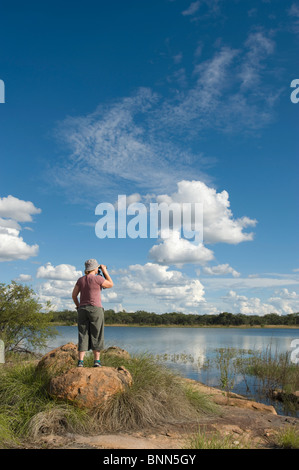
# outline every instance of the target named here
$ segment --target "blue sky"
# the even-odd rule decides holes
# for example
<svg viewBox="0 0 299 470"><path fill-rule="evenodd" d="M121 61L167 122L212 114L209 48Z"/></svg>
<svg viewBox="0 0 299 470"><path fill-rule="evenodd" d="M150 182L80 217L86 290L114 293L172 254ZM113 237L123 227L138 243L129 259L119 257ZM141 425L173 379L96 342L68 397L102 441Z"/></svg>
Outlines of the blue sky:
<svg viewBox="0 0 299 470"><path fill-rule="evenodd" d="M291 81L298 78L299 6L297 1L179 0L73 1L43 1L4 1L1 6L0 55L0 79L5 83L5 103L0 103L0 281L7 283L14 279L32 285L42 302L50 300L55 309L72 308L71 290L89 257L107 265L116 285L104 294L104 306L115 310L198 313L238 312L263 315L272 312L283 314L299 311L298 208L298 105L291 101ZM197 246L187 239L99 239L95 233L95 207L102 202L115 203L119 195L126 195L130 202L199 202L203 204L203 245Z"/></svg>

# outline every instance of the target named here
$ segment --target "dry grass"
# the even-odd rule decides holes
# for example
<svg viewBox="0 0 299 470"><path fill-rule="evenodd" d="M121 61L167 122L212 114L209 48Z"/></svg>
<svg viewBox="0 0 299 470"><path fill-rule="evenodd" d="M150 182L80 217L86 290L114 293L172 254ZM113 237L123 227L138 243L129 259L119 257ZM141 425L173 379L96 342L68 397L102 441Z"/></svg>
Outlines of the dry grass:
<svg viewBox="0 0 299 470"><path fill-rule="evenodd" d="M98 424L101 429L107 431L131 430L156 425L160 423L182 422L188 420L196 421L204 413L211 413L216 412L216 406L204 395L193 390L184 384L178 376L149 356L142 355L120 363L131 372L133 379L133 385L121 393L117 394L103 407L96 410ZM105 365L116 366L120 365L119 359L110 358Z"/></svg>

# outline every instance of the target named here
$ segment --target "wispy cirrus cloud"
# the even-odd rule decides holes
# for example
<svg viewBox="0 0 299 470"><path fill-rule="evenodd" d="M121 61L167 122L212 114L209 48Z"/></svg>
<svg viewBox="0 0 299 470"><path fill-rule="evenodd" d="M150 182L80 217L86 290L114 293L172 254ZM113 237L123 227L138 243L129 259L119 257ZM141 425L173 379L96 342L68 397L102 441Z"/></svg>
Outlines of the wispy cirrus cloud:
<svg viewBox="0 0 299 470"><path fill-rule="evenodd" d="M182 15L185 16L191 16L193 15L199 10L201 2L198 0L199 1L192 2L188 8L182 12Z"/></svg>
<svg viewBox="0 0 299 470"><path fill-rule="evenodd" d="M273 117L273 107L279 96L279 90L269 87L265 88L262 84L270 75L271 71L268 67L267 61L275 51L275 42L269 35L262 31L257 31L249 34L245 42L240 48L236 49L226 46L216 51L212 57L196 64L193 71L193 75L187 91L181 93L172 100L166 100L160 113L160 120L165 128L171 128L179 132L195 136L200 132L212 129L218 132L237 132L241 130L252 131L259 129L270 123Z"/></svg>
<svg viewBox="0 0 299 470"><path fill-rule="evenodd" d="M182 11L182 15L187 17L191 17L193 20L194 16L197 19L199 13L200 18L202 16L206 17L212 14L217 14L217 16L220 12L220 4L221 4L223 0L198 0L191 3L188 8ZM201 11L201 7L205 7L203 13Z"/></svg>
<svg viewBox="0 0 299 470"><path fill-rule="evenodd" d="M292 19L292 23L291 27L295 34L299 34L299 4L297 3L293 3L289 9L288 12L289 15Z"/></svg>
<svg viewBox="0 0 299 470"><path fill-rule="evenodd" d="M149 88L139 88L132 95L107 104L98 106L95 111L87 115L67 118L62 122L57 130L57 137L67 149L60 163L54 167L51 174L53 181L71 193L73 200L84 197L88 188L97 198L105 192L105 199L126 190L130 184L130 192L156 192L173 190L177 181L184 179L196 179L209 183L211 179L206 172L213 160L210 156L194 150L198 145L198 137L205 132L222 133L254 132L270 123L273 117L273 108L279 95L275 88L261 86L270 71L267 66L267 60L275 51L275 42L264 30L249 34L246 41L237 49L224 45L209 58L204 60L197 56L191 77L184 74L184 89L171 96L163 97ZM192 147L193 142L197 142L196 146Z"/></svg>
<svg viewBox="0 0 299 470"><path fill-rule="evenodd" d="M265 59L274 52L275 44L273 40L260 31L249 34L245 43L246 51L239 75L241 80L241 90L253 90L257 91L257 86L260 85L262 74L265 69Z"/></svg>
<svg viewBox="0 0 299 470"><path fill-rule="evenodd" d="M129 98L125 98L114 103L107 107L99 106L95 112L83 117L69 118L62 122L57 132L58 137L67 147L69 154L67 160L63 159L60 165L52 170L52 176L55 182L73 191L73 195L86 192L87 187L97 195L105 192L106 198L126 190L129 183L132 191L141 189L145 191L160 190L167 188L173 188L179 177L188 177L195 172L197 176L206 181L210 179L201 169L194 170L192 162L203 160L203 168L208 159L177 146L169 140L161 140L155 131L159 129L159 123L155 121L151 111L159 101L159 97L149 89L141 88Z"/></svg>

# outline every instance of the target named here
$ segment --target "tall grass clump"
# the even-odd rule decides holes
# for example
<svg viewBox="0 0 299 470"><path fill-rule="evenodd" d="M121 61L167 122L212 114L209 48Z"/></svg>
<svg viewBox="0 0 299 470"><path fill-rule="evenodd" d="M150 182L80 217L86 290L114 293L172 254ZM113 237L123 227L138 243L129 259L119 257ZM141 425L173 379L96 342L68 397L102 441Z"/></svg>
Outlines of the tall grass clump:
<svg viewBox="0 0 299 470"><path fill-rule="evenodd" d="M233 348L220 348L215 350L217 354L215 360L216 366L220 372L220 388L228 394L233 389L234 385L236 372L235 363L236 350Z"/></svg>
<svg viewBox="0 0 299 470"><path fill-rule="evenodd" d="M291 362L289 352L281 353L271 353L271 348L267 348L266 350L260 353L256 353L251 359L248 365L247 372L261 379L265 387L271 390L280 387L285 391L290 393L299 389L299 365Z"/></svg>
<svg viewBox="0 0 299 470"><path fill-rule="evenodd" d="M158 424L183 421L190 419L195 422L202 413L212 413L216 411L216 406L210 401L208 397L194 390L185 384L180 377L172 372L149 355L143 354L124 361L113 357L103 359L103 365L117 367L121 365L129 370L133 379L133 385L123 392L116 394L104 407L97 409L97 418L99 426L102 430L108 431L131 430Z"/></svg>
<svg viewBox="0 0 299 470"><path fill-rule="evenodd" d="M280 406L285 414L297 415L299 408L298 399L294 392L299 391L299 364L292 363L289 352L281 353L271 353L271 349L269 348L263 352L257 353L253 356L247 365L247 372L248 374L256 377L259 381L259 393L261 393L272 400L278 400L282 403Z"/></svg>
<svg viewBox="0 0 299 470"><path fill-rule="evenodd" d="M289 425L279 431L274 440L275 445L280 448L287 449L299 449L299 429Z"/></svg>
<svg viewBox="0 0 299 470"><path fill-rule="evenodd" d="M284 413L297 415L298 411L298 398L294 392L299 391L299 364L294 363L289 352L280 353L272 350L270 344L264 351L242 350L237 350L233 348L222 348L216 350L217 354L215 360L216 366L220 371L220 388L227 393L233 389L236 376L243 377L243 383L246 387L247 393L254 393L254 395L272 400L279 400ZM255 381L252 385L249 380L250 377L255 377ZM251 386L254 390L250 390Z"/></svg>
<svg viewBox="0 0 299 470"><path fill-rule="evenodd" d="M62 433L66 431L85 429L88 422L87 415L70 405L53 400L48 394L47 389L50 377L45 371L37 371L35 364L21 362L14 365L2 367L0 370L0 448L20 446L23 440L31 440L41 434Z"/></svg>

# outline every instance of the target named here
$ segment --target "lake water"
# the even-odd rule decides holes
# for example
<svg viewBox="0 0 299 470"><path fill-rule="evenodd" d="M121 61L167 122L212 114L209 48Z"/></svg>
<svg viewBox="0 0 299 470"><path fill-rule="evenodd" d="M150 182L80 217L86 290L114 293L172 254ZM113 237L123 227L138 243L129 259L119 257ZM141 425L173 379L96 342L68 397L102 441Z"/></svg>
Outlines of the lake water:
<svg viewBox="0 0 299 470"><path fill-rule="evenodd" d="M214 360L218 357L217 348L232 348L239 350L265 351L270 349L272 353L291 353L293 349L291 345L292 341L299 338L299 329L289 329L269 328L265 329L217 328L178 328L136 327L119 327L105 326L105 348L112 346L117 346L126 350L131 354L147 353L158 357L168 366L185 377L197 380L208 385L219 387L220 373ZM48 350L70 342L77 344L77 326L60 326L56 329L60 334L48 346ZM243 376L236 375L233 380L234 384L233 391L256 398L256 386L252 377L248 379L246 387ZM269 403L266 399L258 397L260 402ZM202 367L208 363L210 367Z"/></svg>

